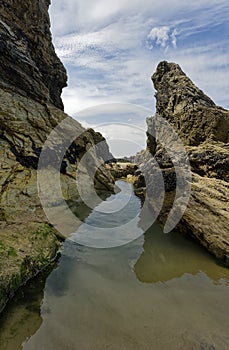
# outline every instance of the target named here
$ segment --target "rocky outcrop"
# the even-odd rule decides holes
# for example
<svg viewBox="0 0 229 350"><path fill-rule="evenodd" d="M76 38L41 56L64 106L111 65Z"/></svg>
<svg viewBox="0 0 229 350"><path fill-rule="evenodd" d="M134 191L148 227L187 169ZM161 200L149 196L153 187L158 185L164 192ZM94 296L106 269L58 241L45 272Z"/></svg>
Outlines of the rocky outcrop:
<svg viewBox="0 0 229 350"><path fill-rule="evenodd" d="M48 12L49 0L35 0L28 2L23 2L18 0L0 1L1 10L0 29L0 102L0 256L0 310L8 299L20 285L39 271L55 257L60 245L59 240L63 238L49 223L41 204L38 192L37 177L39 171L46 173L46 168L38 169L39 158L45 142L53 129L65 120L65 127L57 129L56 136L48 145L47 159L48 167L47 178L57 173L60 177L61 189L64 200L79 201L80 197L76 185L76 173L80 161L86 152L93 148L97 143L101 143L101 147L92 151L87 158L87 163L81 164L81 171L83 178L81 185L85 192L90 190L92 185L89 180L91 174L95 173L94 185L100 191L104 190L112 191L114 187L114 180L109 171L102 164L103 158L112 157L102 135L91 129L85 130L80 124L69 117L63 111L63 104L61 98L61 92L66 83L66 73L62 64L56 55L51 41L50 26ZM67 134L73 135L73 141L70 145L65 147L65 138ZM46 187L47 196L52 197L54 191L52 187ZM53 197L53 204L58 208L59 203ZM98 162L100 167L96 172ZM61 154L61 147L65 149Z"/></svg>
<svg viewBox="0 0 229 350"><path fill-rule="evenodd" d="M132 184L134 188L135 194L142 198L143 197L145 196L145 179L141 171L136 164L131 162L126 158L122 159L118 159L120 160L115 162L110 162L106 164L106 168L110 171L114 179L123 179Z"/></svg>
<svg viewBox="0 0 229 350"><path fill-rule="evenodd" d="M213 254L227 264L229 255L229 233L228 229L229 217L229 207L228 203L229 193L228 173L229 167L229 147L228 143L229 121L229 112L221 107L216 106L214 102L195 86L176 63L161 62L152 78L156 91L156 99L157 115L168 121L182 141L190 162L192 176L191 193L188 205L181 220L176 229L195 238ZM138 154L136 158L136 162L147 176L149 180L156 172L152 161L153 157L159 165L164 179L165 191L165 197L164 204L158 219L164 224L167 219L174 202L176 187L176 174L173 165L173 161L159 141L157 131L155 127L155 117L148 118L148 131L147 150ZM155 208L155 203L151 202L152 208ZM157 193L159 199L163 193Z"/></svg>
<svg viewBox="0 0 229 350"><path fill-rule="evenodd" d="M112 174L114 178L118 179L122 178L126 178L129 175L134 175L138 168L137 167L135 164L128 162L111 162L106 165L107 169L109 169Z"/></svg>
<svg viewBox="0 0 229 350"><path fill-rule="evenodd" d="M229 142L228 135L229 129L228 112L222 108L215 105L215 103L198 88L193 83L185 74L179 66L180 65L164 61L159 64L155 73L153 74L152 78L156 91L156 110L159 115L169 121L172 126L179 132L179 135L185 145L192 145L196 146L206 141L217 141L225 143Z"/></svg>

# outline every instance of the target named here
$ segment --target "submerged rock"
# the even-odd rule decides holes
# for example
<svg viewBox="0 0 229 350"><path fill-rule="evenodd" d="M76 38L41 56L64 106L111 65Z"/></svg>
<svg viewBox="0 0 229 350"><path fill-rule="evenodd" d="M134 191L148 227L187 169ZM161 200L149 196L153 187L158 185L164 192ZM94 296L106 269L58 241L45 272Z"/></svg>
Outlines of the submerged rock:
<svg viewBox="0 0 229 350"><path fill-rule="evenodd" d="M229 111L215 105L213 101L194 85L177 64L163 61L159 64L152 78L156 91L156 101L157 115L168 121L182 141L189 159L192 173L191 195L185 212L177 228L180 232L190 234L218 258L228 264L229 248L229 232L228 228L229 218L229 206L228 202L229 194L229 144ZM135 160L145 172L149 179L156 175L155 164L152 160L153 156L162 171L165 187L158 190L157 197L161 198L165 194L164 204L159 216L160 222L165 223L173 205L176 188L176 175L172 160L158 138L158 133L153 134L155 127L155 120L152 116L148 121L148 131L147 150L138 154ZM155 202L151 202L152 209L156 206ZM179 197L182 199L182 189Z"/></svg>

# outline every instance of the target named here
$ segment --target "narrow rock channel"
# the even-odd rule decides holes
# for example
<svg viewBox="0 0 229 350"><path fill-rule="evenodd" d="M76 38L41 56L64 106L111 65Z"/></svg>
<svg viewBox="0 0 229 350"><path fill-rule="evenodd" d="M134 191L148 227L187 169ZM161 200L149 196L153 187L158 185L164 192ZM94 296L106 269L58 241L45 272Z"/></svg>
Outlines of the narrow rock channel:
<svg viewBox="0 0 229 350"><path fill-rule="evenodd" d="M164 234L157 224L152 225L143 236L139 225L142 205L140 200L126 181L117 181L121 191L110 197L92 211L75 234L64 243L61 257L57 265L47 278L45 285L42 279L32 284L19 299L8 306L0 320L0 338L1 350L13 350L21 348L25 350L45 349L100 349L143 350L165 348L190 350L196 348L227 350L228 332L226 314L219 311L229 308L227 281L229 277L229 270L216 264L215 260L201 247L194 242L176 233ZM106 245L112 244L114 238L120 246L107 249L97 249L80 245L81 233L84 233L84 226L93 225L98 244L104 246L104 236L101 236L100 227L112 228ZM127 244L123 244L120 226L132 217L137 218L131 223L133 236L139 237ZM116 215L109 215L109 220L104 222L104 207L107 211L116 208ZM124 203L128 203L125 211L117 209Z"/></svg>

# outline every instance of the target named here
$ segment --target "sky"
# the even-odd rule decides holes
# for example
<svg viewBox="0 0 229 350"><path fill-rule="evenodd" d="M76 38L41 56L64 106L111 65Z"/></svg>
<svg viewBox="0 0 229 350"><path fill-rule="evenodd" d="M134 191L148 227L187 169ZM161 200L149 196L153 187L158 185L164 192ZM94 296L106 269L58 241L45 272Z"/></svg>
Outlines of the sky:
<svg viewBox="0 0 229 350"><path fill-rule="evenodd" d="M66 67L68 74L68 87L64 89L62 96L66 112L80 121L85 126L93 126L100 129L109 140L116 137L112 129L113 124L122 123L136 126L135 135L142 129L142 140L139 144L139 149L144 143L146 126L145 121L146 117L155 113L155 91L151 81L151 77L160 61L165 60L178 63L191 80L219 105L229 109L229 0L191 0L187 1L169 0L53 0L49 11L51 19L51 29L56 52ZM126 131L126 137L136 141L132 130Z"/></svg>

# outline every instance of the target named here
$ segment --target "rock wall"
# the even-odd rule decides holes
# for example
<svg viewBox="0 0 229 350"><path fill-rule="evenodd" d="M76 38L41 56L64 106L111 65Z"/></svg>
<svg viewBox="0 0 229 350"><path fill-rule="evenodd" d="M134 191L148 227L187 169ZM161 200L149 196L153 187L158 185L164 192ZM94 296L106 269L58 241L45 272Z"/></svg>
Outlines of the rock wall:
<svg viewBox="0 0 229 350"><path fill-rule="evenodd" d="M72 135L79 135L66 151L60 167L61 188L64 200L80 201L76 183L76 172L79 162L85 153L96 144L102 142L102 147L92 152L88 163L91 173L96 167L97 161L103 162L102 157L111 157L108 147L103 136L91 129L85 130L78 122L74 121L63 112L63 104L61 98L61 92L66 83L66 70L56 55L51 41L50 24L48 13L49 1L45 0L34 0L27 2L12 0L0 1L1 10L0 27L0 164L0 311L18 287L38 272L54 259L60 246L60 240L64 238L55 228L50 225L44 212L38 195L37 180L39 158L43 145L52 130L64 120L68 120L66 128ZM98 190L114 191L114 180L109 171L102 165L95 174L94 184ZM49 176L59 171L56 165L60 158L59 149L61 142L61 138L53 141L50 146L51 154L49 161ZM90 190L88 169L86 165L81 169L84 175L83 186L85 191ZM47 196L53 196L53 190L51 186L47 190ZM61 206L57 220L62 217Z"/></svg>
<svg viewBox="0 0 229 350"><path fill-rule="evenodd" d="M50 24L48 9L50 2L49 0L34 0L30 1L8 0L6 1L0 1L1 12L0 29L0 58L1 62L0 79L0 86L6 89L36 100L40 102L49 102L59 108L63 109L63 104L60 96L62 91L62 88L66 86L67 77L65 68L56 55L51 41Z"/></svg>
<svg viewBox="0 0 229 350"><path fill-rule="evenodd" d="M176 229L195 238L213 254L229 265L229 232L228 228L229 218L229 205L228 201L229 195L229 147L228 143L229 121L229 111L215 105L213 101L194 85L176 63L160 62L152 78L156 91L156 102L157 114L169 122L183 142L190 161L192 176L192 190L188 206L181 220ZM156 130L156 138L151 134L155 128L154 116L148 120L148 131L147 150L138 154L135 161L146 174L149 180L155 175L155 167L151 157L155 158L161 169L164 178L165 190L165 197L164 204L158 219L164 224L173 205L176 187L176 176L172 160L157 138ZM151 202L151 207L155 208L155 202ZM158 193L158 199L163 194Z"/></svg>

